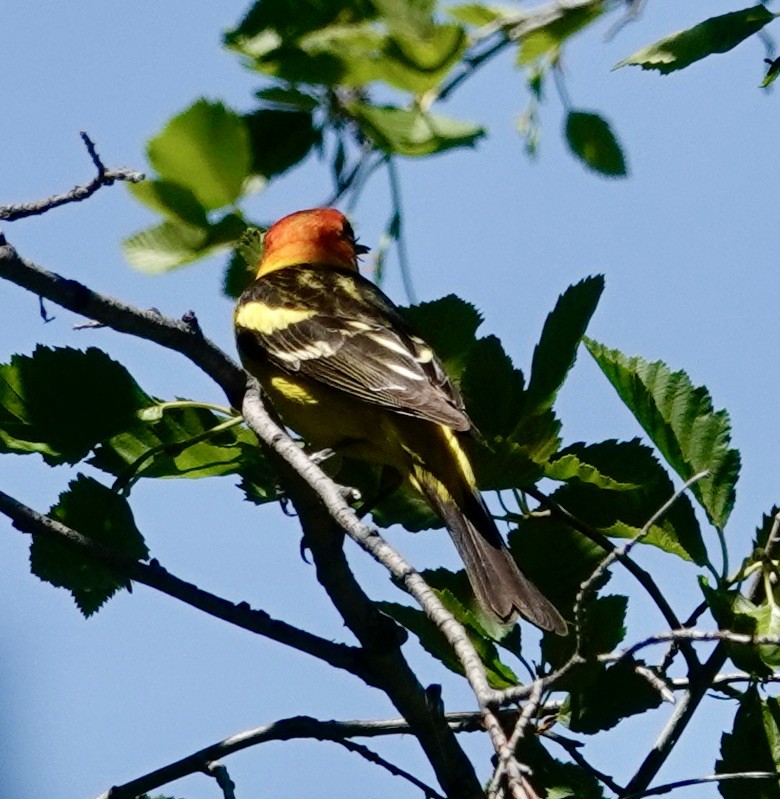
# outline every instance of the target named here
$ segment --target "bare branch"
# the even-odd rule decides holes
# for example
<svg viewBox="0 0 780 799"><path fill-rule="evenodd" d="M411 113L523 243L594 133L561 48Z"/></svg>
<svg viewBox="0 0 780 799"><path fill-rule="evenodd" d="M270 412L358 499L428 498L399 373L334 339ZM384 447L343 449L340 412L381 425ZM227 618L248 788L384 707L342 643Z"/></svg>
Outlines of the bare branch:
<svg viewBox="0 0 780 799"><path fill-rule="evenodd" d="M443 634L458 658L482 708L496 699L496 693L488 684L485 669L464 628L459 624L416 570L380 536L378 532L362 522L346 502L334 483L281 429L263 407L257 382L251 378L243 403L243 414L248 426L271 449L279 454L316 493L324 503L331 516L346 533L403 584Z"/></svg>
<svg viewBox="0 0 780 799"><path fill-rule="evenodd" d="M43 536L65 544L85 556L96 559L136 582L141 583L226 622L313 656L335 667L350 672L372 684L371 677L361 663L359 650L343 644L337 644L278 620L272 618L264 611L251 609L246 603L236 604L201 589L171 574L154 559L149 564L122 556L49 517L38 513L0 490L0 511L12 520L14 527L24 533Z"/></svg>
<svg viewBox="0 0 780 799"><path fill-rule="evenodd" d="M621 799L639 799L643 797L654 796L664 794L680 788L709 783L750 780L772 780L777 781L780 777L780 771L772 772L757 772L750 772L715 774L697 778L693 778L675 781L647 790L623 795Z"/></svg>
<svg viewBox="0 0 780 799"><path fill-rule="evenodd" d="M153 342L184 355L213 379L223 390L234 407L240 407L246 380L245 373L225 353L183 321L166 317L154 310L145 311L108 296L97 293L80 283L46 270L19 256L0 234L0 277L18 285L75 313L104 324L119 332L130 334Z"/></svg>
<svg viewBox="0 0 780 799"><path fill-rule="evenodd" d="M534 486L524 487L523 491L531 496L556 517L595 543L609 553L614 553L614 557L643 587L656 605L671 629L678 629L684 626L649 573L634 561L604 535L576 517L565 508L545 495ZM695 652L691 647L683 644L682 653L689 671L697 669L700 665Z"/></svg>
<svg viewBox="0 0 780 799"><path fill-rule="evenodd" d="M282 741L312 739L342 744L354 738L368 738L403 735L414 732L412 726L403 718L379 720L357 720L351 721L319 720L305 715L283 719L239 733L202 749L181 759L101 794L100 799L130 799L183 777L203 771L213 762L239 751L271 741ZM444 720L453 731L472 731L482 730L481 717L477 712L445 713ZM501 718L514 719L517 715L516 711L504 711Z"/></svg>
<svg viewBox="0 0 780 799"><path fill-rule="evenodd" d="M624 789L614 781L612 777L595 768L579 751L583 744L579 741L568 738L551 730L543 730L539 734L556 743L566 751L575 763L605 785L617 795L622 795Z"/></svg>
<svg viewBox="0 0 780 799"><path fill-rule="evenodd" d="M640 794L646 790L676 745L696 710L729 656L722 640L701 668L689 674L690 686L678 703L672 715L659 735L652 748L639 767L627 786L627 792ZM780 511L776 516L765 547L766 556L772 558L780 543ZM754 602L760 602L764 591L763 582L759 573L754 581L747 598Z"/></svg>
<svg viewBox="0 0 780 799"><path fill-rule="evenodd" d="M42 214L62 205L87 199L104 186L110 186L116 181L124 181L135 183L145 180L145 175L134 170L123 168L107 170L96 151L95 145L87 133L82 131L80 135L97 170L97 175L93 180L86 184L76 186L69 191L61 194L54 195L46 199L14 205L0 206L0 221L13 221L30 216Z"/></svg>
<svg viewBox="0 0 780 799"><path fill-rule="evenodd" d="M203 771L215 779L223 794L224 799L236 799L235 790L235 785L230 777L226 767L220 761L215 761L207 764Z"/></svg>
<svg viewBox="0 0 780 799"><path fill-rule="evenodd" d="M403 778L421 790L427 799L444 799L444 797L427 784L420 780L409 772L397 766L379 755L368 747L346 739L344 740L334 741L348 750L358 754L372 764L378 765L386 770L393 775Z"/></svg>

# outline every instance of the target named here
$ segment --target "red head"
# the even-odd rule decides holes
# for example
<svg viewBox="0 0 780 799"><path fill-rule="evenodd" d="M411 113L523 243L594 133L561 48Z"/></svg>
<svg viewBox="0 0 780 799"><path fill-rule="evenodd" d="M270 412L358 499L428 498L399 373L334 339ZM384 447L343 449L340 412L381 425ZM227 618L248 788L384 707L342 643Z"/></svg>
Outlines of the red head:
<svg viewBox="0 0 780 799"><path fill-rule="evenodd" d="M269 228L266 234L264 253L258 269L258 276L284 267L302 263L327 266L337 266L357 269L357 256L367 251L367 247L358 244L351 226L343 214L334 208L317 208L297 212L284 217Z"/></svg>

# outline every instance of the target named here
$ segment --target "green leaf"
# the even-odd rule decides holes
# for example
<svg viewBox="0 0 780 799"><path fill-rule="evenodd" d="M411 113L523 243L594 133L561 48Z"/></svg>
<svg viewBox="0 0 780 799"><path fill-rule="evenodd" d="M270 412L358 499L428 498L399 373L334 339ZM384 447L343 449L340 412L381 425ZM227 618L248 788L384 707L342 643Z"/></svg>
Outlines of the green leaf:
<svg viewBox="0 0 780 799"><path fill-rule="evenodd" d="M759 4L742 10L710 18L692 28L672 34L642 49L615 65L614 69L629 65L638 65L645 69L656 69L663 75L682 69L699 60L716 53L725 53L772 21L776 17L763 5Z"/></svg>
<svg viewBox="0 0 780 799"><path fill-rule="evenodd" d="M475 3L468 3L449 7L445 10L456 21L466 25L480 27L504 20L504 19L517 17L517 11L508 6L503 8Z"/></svg>
<svg viewBox="0 0 780 799"><path fill-rule="evenodd" d="M760 84L760 88L766 88L774 82L780 74L780 58L772 60L766 58L765 61L769 65L765 76Z"/></svg>
<svg viewBox="0 0 780 799"><path fill-rule="evenodd" d="M171 119L160 133L148 142L148 158L161 177L190 190L207 211L233 204L241 194L244 182L250 173L252 155L247 127L243 118L220 103L212 103L202 99Z"/></svg>
<svg viewBox="0 0 780 799"><path fill-rule="evenodd" d="M700 577L699 582L710 610L720 629L728 630L738 633L753 636L780 635L780 610L766 602L760 605L755 605L736 590L720 590L711 588L705 577ZM731 659L737 667L759 677L769 676L780 664L780 647L773 645L763 645L759 646L726 642L725 645Z"/></svg>
<svg viewBox="0 0 780 799"><path fill-rule="evenodd" d="M203 229L194 228L169 221L164 222L160 225L141 231L123 240L122 245L123 251L130 264L141 271L155 274L169 271L225 249L240 237L246 225L239 215L230 213L217 222Z"/></svg>
<svg viewBox="0 0 780 799"><path fill-rule="evenodd" d="M79 475L60 496L58 502L49 512L49 516L119 554L135 560L145 560L148 556L148 550L136 526L129 506L125 500L93 479ZM109 567L53 538L33 536L30 552L31 570L39 578L56 586L63 587L71 592L78 607L86 617L90 616L121 588L130 588L130 579Z"/></svg>
<svg viewBox="0 0 780 799"><path fill-rule="evenodd" d="M516 529L509 533L510 551L522 570L557 608L566 619L572 620L572 613L576 597L582 583L589 578L607 554L603 549L575 530L549 516L531 516L521 520Z"/></svg>
<svg viewBox="0 0 780 799"><path fill-rule="evenodd" d="M376 11L371 0L286 0L280 3L273 0L256 0L236 27L225 34L225 41L228 46L240 48L245 51L251 48L253 39L266 36L271 32L280 40L292 41L308 33L322 29L338 21L345 24L357 22L375 17Z"/></svg>
<svg viewBox="0 0 780 799"><path fill-rule="evenodd" d="M756 530L756 534L753 543L754 549L764 549L767 545L770 534L776 522L776 518L780 511L780 507L774 505L769 513L763 515L762 520L759 526Z"/></svg>
<svg viewBox="0 0 780 799"><path fill-rule="evenodd" d="M396 603L388 602L377 602L379 609L388 615L416 636L425 650L449 669L458 674L464 675L463 668L452 648L436 625L420 610ZM484 665L489 684L494 688L499 689L507 688L518 684L518 679L508 667L501 662L494 644L485 636L482 630L473 628L467 619L473 618L470 613L449 590L435 592L456 618L463 623L473 645Z"/></svg>
<svg viewBox="0 0 780 799"><path fill-rule="evenodd" d="M461 382L461 388L471 418L482 435L487 438L509 435L517 425L522 410L524 381L522 372L514 368L511 360L504 350L498 338L492 335L476 340L470 350Z"/></svg>
<svg viewBox="0 0 780 799"><path fill-rule="evenodd" d="M141 415L134 423L98 446L89 464L126 481L135 482L139 477L160 478L195 478L242 473L252 467L262 475L264 458L253 434L244 427L236 426L214 433L210 432L225 419L206 409L195 407L167 408L157 419L148 414Z"/></svg>
<svg viewBox="0 0 780 799"><path fill-rule="evenodd" d="M418 109L404 109L391 106L377 106L360 103L352 103L346 108L360 126L363 133L379 148L387 152L412 157L421 157L459 147L471 147L486 133L482 127Z"/></svg>
<svg viewBox="0 0 780 799"><path fill-rule="evenodd" d="M98 349L92 348L82 351L69 348L49 349L39 345L31 356L14 355L9 364L0 365L0 452L21 454L39 452L48 465L75 463L84 458L92 447L132 423L137 410L152 403L125 368Z"/></svg>
<svg viewBox="0 0 780 799"><path fill-rule="evenodd" d="M240 253L234 250L231 254L223 274L222 292L226 297L236 300L250 284L254 279L256 271L249 268L245 259Z"/></svg>
<svg viewBox="0 0 780 799"><path fill-rule="evenodd" d="M625 620L628 598L621 595L610 595L591 599L586 605L583 612L582 645L581 654L587 657L594 657L600 654L612 652L624 639L626 633ZM558 668L568 661L574 653L577 643L573 634L565 637L545 634L542 643L542 650L545 660L554 668ZM560 684L561 688L575 688L583 683L583 679L575 674Z"/></svg>
<svg viewBox="0 0 780 799"><path fill-rule="evenodd" d="M586 27L601 16L606 11L604 0L592 0L592 2L569 8L561 5L556 11L556 15L544 25L535 28L521 37L517 57L518 65L523 66L537 59L559 50L567 39Z"/></svg>
<svg viewBox="0 0 780 799"><path fill-rule="evenodd" d="M321 133L314 125L311 111L290 111L271 109L260 109L244 117L247 127L252 154L251 171L268 179L281 174L304 160L314 146L321 141Z"/></svg>
<svg viewBox="0 0 780 799"><path fill-rule="evenodd" d="M595 483L573 481L562 486L555 491L552 498L575 516L608 536L621 537L634 537L657 511L674 493L674 487L669 477L649 448L635 439L629 442L618 442L611 440L592 445L575 445L568 449L582 462L591 464L602 474L620 483L632 483L639 487L634 490L611 490L607 493ZM707 562L707 555L698 522L687 495L681 495L667 513L652 526L642 542L702 565Z"/></svg>
<svg viewBox="0 0 780 799"><path fill-rule="evenodd" d="M599 488L616 491L625 491L639 488L639 484L617 480L600 472L598 468L581 460L575 452L579 452L585 444L577 444L562 451L556 458L545 465L544 472L546 478L567 482L573 480L594 485Z"/></svg>
<svg viewBox="0 0 780 799"><path fill-rule="evenodd" d="M130 193L140 202L175 223L200 229L209 225L205 209L190 190L176 183L164 180L146 180L140 183L131 183L127 184Z"/></svg>
<svg viewBox="0 0 780 799"><path fill-rule="evenodd" d="M601 665L591 667L575 689L571 691L559 716L560 720L566 722L572 731L588 734L592 734L613 728L621 720L659 706L662 700L659 692L634 670L638 662L629 658L606 668Z"/></svg>
<svg viewBox="0 0 780 799"><path fill-rule="evenodd" d="M719 774L729 773L760 772L778 773L780 769L780 702L774 696L762 700L755 686L750 686L740 702L731 732L722 734L720 751L721 759L716 762L715 771ZM723 781L717 785L723 799L780 799L780 787L776 779L763 780L745 780Z"/></svg>
<svg viewBox="0 0 780 799"><path fill-rule="evenodd" d="M603 799L603 791L595 776L574 763L562 762L552 757L540 742L540 735L524 735L518 743L518 760L529 768L530 772L528 779L538 795L550 799Z"/></svg>
<svg viewBox="0 0 780 799"><path fill-rule="evenodd" d="M587 278L568 288L558 299L555 306L546 319L539 342L534 351L526 401L525 416L532 416L552 407L558 392L575 361L577 350L604 289L604 278L600 275Z"/></svg>
<svg viewBox="0 0 780 799"><path fill-rule="evenodd" d="M384 58L378 64L377 77L398 88L420 95L440 84L460 58L467 45L467 38L464 30L459 25L436 25L423 35L418 32L395 32L388 39L383 49Z"/></svg>
<svg viewBox="0 0 780 799"><path fill-rule="evenodd" d="M372 508L372 517L376 524L383 528L387 528L395 524L400 524L408 531L413 532L442 527L443 523L439 516L434 513L423 497L405 481L399 488ZM352 485L350 481L346 484Z"/></svg>
<svg viewBox="0 0 780 799"><path fill-rule="evenodd" d="M268 105L285 110L314 111L318 106L320 102L317 97L292 86L273 86L256 92L255 96Z"/></svg>
<svg viewBox="0 0 780 799"><path fill-rule="evenodd" d="M401 309L402 314L411 327L427 342L431 345L444 364L449 375L457 381L461 378L476 338L476 330L482 322L482 317L475 306L451 294L436 300Z"/></svg>
<svg viewBox="0 0 780 799"><path fill-rule="evenodd" d="M739 451L730 448L730 422L726 410L714 411L710 394L705 387L694 387L685 372L672 372L662 361L648 362L637 356L630 357L587 338L586 346L621 398L669 464L684 481L706 469L710 474L693 485L691 491L705 510L711 523L722 530L725 525L735 501L735 489L740 467Z"/></svg>
<svg viewBox="0 0 780 799"><path fill-rule="evenodd" d="M536 451L503 436L495 436L484 443L472 443L469 447L470 458L478 484L483 491L513 489L532 484L543 476L542 468L534 457Z"/></svg>
<svg viewBox="0 0 780 799"><path fill-rule="evenodd" d="M591 170L607 177L624 177L628 174L625 158L620 143L606 120L598 114L589 112L572 110L567 113L565 128L565 136L571 152Z"/></svg>

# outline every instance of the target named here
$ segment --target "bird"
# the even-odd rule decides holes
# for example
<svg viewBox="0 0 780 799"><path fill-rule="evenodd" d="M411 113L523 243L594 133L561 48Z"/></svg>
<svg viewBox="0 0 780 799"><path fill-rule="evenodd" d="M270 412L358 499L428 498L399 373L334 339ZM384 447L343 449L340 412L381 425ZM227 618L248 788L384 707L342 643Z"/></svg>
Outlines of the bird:
<svg viewBox="0 0 780 799"><path fill-rule="evenodd" d="M462 560L478 604L489 617L510 624L519 615L542 629L565 635L568 627L558 610L518 568L480 494L466 448L468 438L478 435L457 389L435 352L406 322L397 306L374 284L359 272L358 261L370 249L359 243L347 218L336 208L312 208L287 215L268 228L255 277L237 301L234 316L237 349L246 370L256 378L284 424L301 436L314 451L331 451L387 469L423 497L445 525Z"/></svg>

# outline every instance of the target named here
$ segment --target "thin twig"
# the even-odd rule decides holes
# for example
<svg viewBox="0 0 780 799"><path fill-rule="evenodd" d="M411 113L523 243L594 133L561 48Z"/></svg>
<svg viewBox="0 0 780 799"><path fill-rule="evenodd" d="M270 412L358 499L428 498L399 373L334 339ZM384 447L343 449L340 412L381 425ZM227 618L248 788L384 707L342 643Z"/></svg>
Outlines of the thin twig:
<svg viewBox="0 0 780 799"><path fill-rule="evenodd" d="M394 158L387 158L387 165L394 222L396 247L400 272L407 300L411 304L417 304L416 293L412 282L411 271L405 237L403 209L399 176Z"/></svg>
<svg viewBox="0 0 780 799"><path fill-rule="evenodd" d="M722 640L701 667L689 675L692 684L678 702L674 711L659 735L653 746L627 785L627 792L640 793L646 790L676 745L705 695L726 661L728 654L725 644ZM780 543L780 513L778 511L764 549L767 557L771 558ZM763 581L759 573L754 581L747 598L754 602L759 602L763 591Z"/></svg>
<svg viewBox="0 0 780 799"><path fill-rule="evenodd" d="M86 557L94 558L132 580L145 585L233 625L291 647L365 679L369 676L361 664L359 650L344 644L338 644L273 618L263 611L250 608L246 603L235 604L224 598L210 593L171 574L155 560L149 563L133 560L103 546L59 522L35 511L0 490L0 512L12 520L14 527L24 533L44 536L64 544Z"/></svg>
<svg viewBox="0 0 780 799"><path fill-rule="evenodd" d="M339 743L355 738L368 738L405 735L413 732L411 725L403 718L345 721L321 720L306 716L297 716L283 719L233 735L165 766L143 775L100 795L99 799L128 799L155 789L180 778L203 771L207 764L248 748L271 741L283 741L309 739ZM445 714L445 721L454 732L482 731L481 715L476 712L470 711ZM517 711L504 711L500 716L507 720L517 717Z"/></svg>
<svg viewBox="0 0 780 799"><path fill-rule="evenodd" d="M125 181L133 183L138 183L145 180L145 175L132 169L121 168L108 170L103 164L96 150L95 145L87 133L82 131L80 135L86 147L92 161L97 171L96 177L88 183L76 186L67 192L55 195L42 200L13 205L0 206L0 220L13 221L30 216L42 214L62 205L87 199L104 186L110 186L116 181Z"/></svg>
<svg viewBox="0 0 780 799"><path fill-rule="evenodd" d="M332 516L347 534L404 585L444 635L458 658L481 706L485 706L495 699L496 693L488 684L484 666L465 630L455 619L416 570L380 536L378 532L361 521L345 501L335 485L325 474L278 426L263 407L257 382L251 378L243 401L243 415L248 426L271 449L279 454L320 497Z"/></svg>
<svg viewBox="0 0 780 799"><path fill-rule="evenodd" d="M780 771L768 772L755 771L755 772L741 772L708 775L708 776L680 780L662 785L646 790L623 795L620 799L640 799L644 797L660 795L682 788L702 784L746 780L780 780Z"/></svg>
<svg viewBox="0 0 780 799"><path fill-rule="evenodd" d="M444 797L431 787L410 773L382 757L367 746L345 739L334 741L351 752L358 754L372 764L378 765L386 770L391 774L403 778L421 790L427 799L444 799Z"/></svg>
<svg viewBox="0 0 780 799"><path fill-rule="evenodd" d="M601 771L596 768L583 756L579 750L583 746L582 742L568 738L551 730L542 730L539 734L556 743L563 748L577 765L600 781L617 795L621 795L624 789L610 776Z"/></svg>
<svg viewBox="0 0 780 799"><path fill-rule="evenodd" d="M671 606L650 574L628 556L621 553L620 549L602 533L588 525L534 486L527 486L522 489L551 512L556 517L609 553L615 553L615 559L637 580L654 602L671 629L678 629L683 626ZM700 665L696 652L684 643L682 651L689 671L696 669Z"/></svg>

